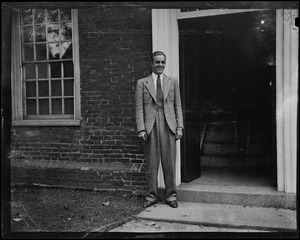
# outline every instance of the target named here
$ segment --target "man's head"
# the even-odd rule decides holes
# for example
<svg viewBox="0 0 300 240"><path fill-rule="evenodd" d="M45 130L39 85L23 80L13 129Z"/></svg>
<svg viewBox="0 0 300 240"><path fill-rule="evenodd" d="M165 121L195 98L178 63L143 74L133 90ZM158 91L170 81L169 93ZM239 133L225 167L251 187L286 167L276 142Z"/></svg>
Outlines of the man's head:
<svg viewBox="0 0 300 240"><path fill-rule="evenodd" d="M153 53L151 59L151 63L152 69L155 74L160 75L162 74L165 68L166 64L166 57L164 53L160 51L157 51Z"/></svg>

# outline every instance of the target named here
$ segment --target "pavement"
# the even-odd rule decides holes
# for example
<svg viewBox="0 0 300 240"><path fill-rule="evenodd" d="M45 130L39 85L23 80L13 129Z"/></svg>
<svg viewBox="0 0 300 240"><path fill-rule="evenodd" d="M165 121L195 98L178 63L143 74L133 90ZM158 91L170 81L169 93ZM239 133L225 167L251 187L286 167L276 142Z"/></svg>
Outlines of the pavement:
<svg viewBox="0 0 300 240"><path fill-rule="evenodd" d="M206 203L184 202L181 201L178 208L172 208L163 202L160 202L146 209L135 217L137 218L110 230L110 232L282 232L297 233L297 223L296 210L278 208L260 207L226 204Z"/></svg>

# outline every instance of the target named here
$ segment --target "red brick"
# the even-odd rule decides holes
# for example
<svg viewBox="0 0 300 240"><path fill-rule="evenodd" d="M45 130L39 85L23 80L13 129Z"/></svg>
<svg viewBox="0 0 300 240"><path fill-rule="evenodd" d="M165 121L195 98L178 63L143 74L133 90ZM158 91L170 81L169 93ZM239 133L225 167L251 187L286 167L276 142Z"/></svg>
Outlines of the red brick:
<svg viewBox="0 0 300 240"><path fill-rule="evenodd" d="M100 8L79 8L79 40L81 99L81 125L77 127L13 127L11 139L12 147L11 155L13 159L38 160L63 160L81 162L116 162L141 165L144 161L143 149L136 136L135 115L135 102L134 89L137 80L151 73L150 58L152 50L152 42L151 9L126 7ZM142 178L146 174L134 175ZM140 181L135 182L140 188ZM135 185L131 182L125 184Z"/></svg>

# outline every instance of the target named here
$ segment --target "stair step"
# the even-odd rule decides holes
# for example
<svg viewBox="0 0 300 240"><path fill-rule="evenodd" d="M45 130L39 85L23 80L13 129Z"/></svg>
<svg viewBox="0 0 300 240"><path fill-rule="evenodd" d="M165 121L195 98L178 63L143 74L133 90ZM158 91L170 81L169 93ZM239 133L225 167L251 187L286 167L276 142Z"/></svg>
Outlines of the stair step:
<svg viewBox="0 0 300 240"><path fill-rule="evenodd" d="M207 131L223 132L227 132L229 131L234 132L238 132L242 133L247 132L259 132L260 130L260 123L256 122L244 122L228 121L222 120L224 121L214 121L210 119L208 124L207 127Z"/></svg>
<svg viewBox="0 0 300 240"><path fill-rule="evenodd" d="M178 221L185 219L190 222L199 220L199 223L224 224L239 226L241 225L253 228L262 228L267 227L296 229L296 213L297 201L296 194L292 193L279 192L274 185L272 179L264 169L234 168L211 168L201 167L201 177L187 183L181 183L177 189L177 198L179 202L179 207L174 209L163 203L149 208L146 215L142 217L165 218L172 218ZM159 197L163 202L165 199L165 188L159 188ZM164 212L160 207L164 208L168 213Z"/></svg>
<svg viewBox="0 0 300 240"><path fill-rule="evenodd" d="M262 145L256 144L246 145L248 144L240 144L236 145L232 144L228 144L222 143L223 144L215 143L203 143L203 155L208 156L262 156L264 152L264 149Z"/></svg>
<svg viewBox="0 0 300 240"><path fill-rule="evenodd" d="M274 185L272 178L264 169L234 168L226 167L228 168L213 168L201 167L201 176L187 183L182 182L178 187L177 196L180 201L204 203L211 203L230 204L250 206L287 208L296 209L296 194L292 193L279 192ZM164 197L164 189L161 189L160 197Z"/></svg>
<svg viewBox="0 0 300 240"><path fill-rule="evenodd" d="M253 168L260 167L265 167L270 165L270 159L269 159L265 157L226 157L206 156L201 156L201 166L204 167L237 167L235 168L244 167L249 167Z"/></svg>
<svg viewBox="0 0 300 240"><path fill-rule="evenodd" d="M181 201L191 202L206 203L235 204L234 205L252 206L271 207L296 209L296 198L295 194L290 194L276 191L275 187L255 187L239 186L203 185L188 183L181 183L178 189L178 200Z"/></svg>
<svg viewBox="0 0 300 240"><path fill-rule="evenodd" d="M218 114L214 114L210 113L209 118L210 121L234 121L235 119L235 115L231 113Z"/></svg>
<svg viewBox="0 0 300 240"><path fill-rule="evenodd" d="M233 143L237 142L242 143L246 143L248 142L249 144L256 143L260 143L261 141L261 134L259 133L252 133L254 132L248 133L243 133L223 132L211 132L207 131L205 134L204 142L207 143Z"/></svg>
<svg viewBox="0 0 300 240"><path fill-rule="evenodd" d="M232 132L208 132L208 131L205 133L204 142L209 143L234 143L236 138L236 134Z"/></svg>

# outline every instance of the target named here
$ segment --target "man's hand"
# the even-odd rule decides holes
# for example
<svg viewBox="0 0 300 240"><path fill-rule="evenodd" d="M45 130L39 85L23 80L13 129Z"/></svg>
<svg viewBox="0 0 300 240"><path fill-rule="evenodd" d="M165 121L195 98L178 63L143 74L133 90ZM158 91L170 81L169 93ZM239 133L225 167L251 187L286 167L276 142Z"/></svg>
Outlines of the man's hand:
<svg viewBox="0 0 300 240"><path fill-rule="evenodd" d="M181 138L182 138L183 134L183 132L181 128L178 128L176 134L175 139L177 140Z"/></svg>
<svg viewBox="0 0 300 240"><path fill-rule="evenodd" d="M142 131L138 133L138 137L145 141L149 140L148 139L148 137L146 131Z"/></svg>

